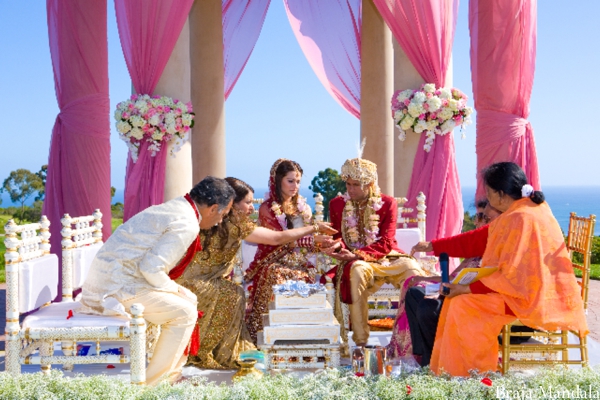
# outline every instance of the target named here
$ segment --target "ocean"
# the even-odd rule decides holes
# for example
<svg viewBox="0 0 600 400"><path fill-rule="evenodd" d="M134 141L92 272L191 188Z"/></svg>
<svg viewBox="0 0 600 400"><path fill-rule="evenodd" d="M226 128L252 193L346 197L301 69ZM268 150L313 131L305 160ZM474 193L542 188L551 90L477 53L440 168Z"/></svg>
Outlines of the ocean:
<svg viewBox="0 0 600 400"><path fill-rule="evenodd" d="M569 217L571 212L575 212L580 216L588 216L593 213L600 219L600 186L585 186L581 187L573 186L547 186L543 188L546 199L561 227L564 233L568 230ZM474 200L475 187L466 187L462 189L462 197L465 210L471 214L475 213ZM313 192L306 188L302 188L300 193L307 198L307 202L314 208ZM2 202L0 207L8 207L12 204L7 193L1 193ZM113 199L113 203L119 202L123 202L123 190L117 190ZM263 197L267 190L262 188L256 188L255 197ZM596 223L595 235L600 235L600 223ZM30 204L34 201L30 199L26 204Z"/></svg>

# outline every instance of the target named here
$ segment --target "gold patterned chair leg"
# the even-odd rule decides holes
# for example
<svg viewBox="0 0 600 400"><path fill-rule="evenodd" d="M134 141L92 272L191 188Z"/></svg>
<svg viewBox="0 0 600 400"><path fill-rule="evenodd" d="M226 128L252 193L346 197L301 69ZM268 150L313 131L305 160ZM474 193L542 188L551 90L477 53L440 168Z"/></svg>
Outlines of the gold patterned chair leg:
<svg viewBox="0 0 600 400"><path fill-rule="evenodd" d="M562 332L561 330L561 344L566 345L568 345L568 332L567 330L563 330ZM566 348L562 350L562 361L566 361L569 360L568 348Z"/></svg>
<svg viewBox="0 0 600 400"><path fill-rule="evenodd" d="M131 306L130 311L132 315L132 318L130 322L130 346L131 384L138 385L145 384L146 380L146 323L143 316L144 307L140 303L136 303Z"/></svg>
<svg viewBox="0 0 600 400"><path fill-rule="evenodd" d="M509 350L510 342L510 333L511 329L509 324L503 326L502 335L502 359L501 370L502 374L506 374L509 369L510 348Z"/></svg>
<svg viewBox="0 0 600 400"><path fill-rule="evenodd" d="M584 367L584 368L588 366L588 354L587 341L587 337L580 334L579 335L580 347L580 351L582 363L582 367Z"/></svg>
<svg viewBox="0 0 600 400"><path fill-rule="evenodd" d="M54 352L54 344L52 340L44 340L40 346L39 351L41 357L49 357L53 356ZM40 365L42 373L49 376L51 368L51 364L47 363L41 363Z"/></svg>
<svg viewBox="0 0 600 400"><path fill-rule="evenodd" d="M62 351L65 356L71 356L76 354L76 342L74 341L62 341L61 343L61 347ZM75 365L71 364L63 364L62 369L64 370L62 371L72 372Z"/></svg>

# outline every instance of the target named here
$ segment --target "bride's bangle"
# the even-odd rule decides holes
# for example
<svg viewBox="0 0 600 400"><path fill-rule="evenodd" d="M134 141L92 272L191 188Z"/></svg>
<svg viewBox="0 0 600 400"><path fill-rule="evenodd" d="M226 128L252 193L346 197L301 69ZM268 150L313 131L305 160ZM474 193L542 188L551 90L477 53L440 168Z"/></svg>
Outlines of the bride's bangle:
<svg viewBox="0 0 600 400"><path fill-rule="evenodd" d="M318 234L319 232L319 226L317 222L316 222L314 223L313 224L314 234Z"/></svg>

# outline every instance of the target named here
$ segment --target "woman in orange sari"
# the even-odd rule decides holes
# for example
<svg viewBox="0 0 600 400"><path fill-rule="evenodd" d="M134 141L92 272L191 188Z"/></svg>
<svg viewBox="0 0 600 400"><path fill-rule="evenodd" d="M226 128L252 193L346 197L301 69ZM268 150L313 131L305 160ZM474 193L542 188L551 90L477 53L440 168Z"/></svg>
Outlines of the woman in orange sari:
<svg viewBox="0 0 600 400"><path fill-rule="evenodd" d="M431 370L437 374L446 372L454 376L469 376L469 371L475 369L481 372L496 371L498 358L498 344L497 337L503 326L518 318L522 323L533 328L546 330L569 329L587 333L588 329L580 292L560 228L541 192L533 189L527 182L526 176L519 166L510 162L492 164L484 171L483 178L490 205L504 213L489 225L489 235L481 267L498 267L496 272L470 285L445 284L450 290L441 312L431 362Z"/></svg>

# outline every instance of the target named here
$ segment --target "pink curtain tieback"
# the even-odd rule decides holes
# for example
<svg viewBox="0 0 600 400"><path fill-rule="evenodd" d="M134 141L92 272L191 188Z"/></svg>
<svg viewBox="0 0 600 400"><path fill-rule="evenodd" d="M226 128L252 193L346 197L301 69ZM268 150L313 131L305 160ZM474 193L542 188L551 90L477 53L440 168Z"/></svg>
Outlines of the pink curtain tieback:
<svg viewBox="0 0 600 400"><path fill-rule="evenodd" d="M477 112L477 132L476 151L490 149L507 142L517 140L523 136L529 131L531 131L531 125L528 120L514 114L497 111L487 110L482 110Z"/></svg>
<svg viewBox="0 0 600 400"><path fill-rule="evenodd" d="M97 93L84 96L77 99L63 106L56 119L69 130L65 133L70 133L85 136L110 137L104 124L109 113L109 101L108 94Z"/></svg>

